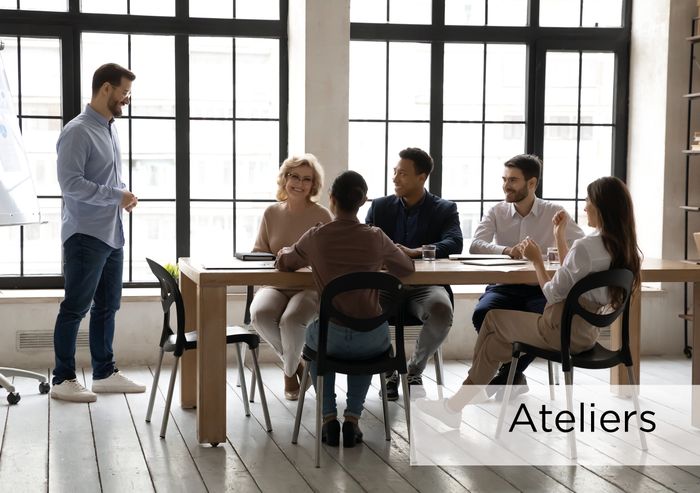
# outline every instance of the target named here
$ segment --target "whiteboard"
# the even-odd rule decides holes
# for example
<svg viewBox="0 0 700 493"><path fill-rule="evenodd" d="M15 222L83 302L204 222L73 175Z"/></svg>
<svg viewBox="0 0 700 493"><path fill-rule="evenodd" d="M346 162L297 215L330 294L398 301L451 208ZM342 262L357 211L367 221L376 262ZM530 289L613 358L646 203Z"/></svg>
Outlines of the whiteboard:
<svg viewBox="0 0 700 493"><path fill-rule="evenodd" d="M28 224L41 222L39 205L20 130L18 125L17 114L14 109L4 65L0 55L0 226Z"/></svg>

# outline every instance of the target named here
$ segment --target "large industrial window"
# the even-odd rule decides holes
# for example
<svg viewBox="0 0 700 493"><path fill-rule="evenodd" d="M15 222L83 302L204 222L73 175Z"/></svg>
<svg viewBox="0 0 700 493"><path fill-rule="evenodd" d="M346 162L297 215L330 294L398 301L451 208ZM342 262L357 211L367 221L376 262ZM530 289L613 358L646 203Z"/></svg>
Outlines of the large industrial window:
<svg viewBox="0 0 700 493"><path fill-rule="evenodd" d="M123 181L139 198L139 205L125 217L125 284L153 281L144 258L174 263L179 256L225 257L252 247L262 209L274 200L276 173L287 146L287 80L287 0L238 0L234 2L166 0L78 1L0 0L0 37L6 47L0 53L6 69L39 199L44 224L0 228L0 287L58 287L62 286L60 231L61 196L56 177L56 141L63 125L79 113L90 100L92 74L99 65L113 61L131 69L136 75L131 106L116 122L122 147Z"/></svg>
<svg viewBox="0 0 700 493"><path fill-rule="evenodd" d="M612 174L625 178L629 52L631 1L567 0L351 0L349 165L368 179L370 198L393 193L392 172L400 150L411 145L429 150L437 165L429 181L429 190L457 203L464 236L470 239L484 212L504 196L500 185L504 161L518 153L535 153L543 158L543 175L537 195L561 204L581 223L586 223L582 208L587 183L600 176Z"/></svg>

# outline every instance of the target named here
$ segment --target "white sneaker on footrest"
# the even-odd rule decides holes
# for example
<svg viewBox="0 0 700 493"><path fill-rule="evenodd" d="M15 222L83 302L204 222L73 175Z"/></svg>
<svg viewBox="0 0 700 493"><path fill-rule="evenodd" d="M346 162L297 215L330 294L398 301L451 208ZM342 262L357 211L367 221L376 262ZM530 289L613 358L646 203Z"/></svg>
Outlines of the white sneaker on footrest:
<svg viewBox="0 0 700 493"><path fill-rule="evenodd" d="M105 379L93 380L92 391L96 393L142 393L146 391L146 386L133 381L120 372L118 370Z"/></svg>
<svg viewBox="0 0 700 493"><path fill-rule="evenodd" d="M88 403L97 401L97 395L84 387L75 379L70 380L65 380L59 384L53 385L50 392L52 398L66 401Z"/></svg>

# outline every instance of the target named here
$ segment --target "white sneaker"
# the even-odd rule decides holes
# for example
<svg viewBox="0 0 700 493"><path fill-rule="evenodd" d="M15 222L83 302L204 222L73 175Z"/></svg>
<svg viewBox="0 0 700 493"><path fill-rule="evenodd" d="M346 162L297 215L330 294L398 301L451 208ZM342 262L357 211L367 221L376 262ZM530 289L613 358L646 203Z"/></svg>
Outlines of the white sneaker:
<svg viewBox="0 0 700 493"><path fill-rule="evenodd" d="M59 384L53 385L50 393L52 398L66 401L90 403L97 401L97 395L84 387L75 379L70 380L65 380Z"/></svg>
<svg viewBox="0 0 700 493"><path fill-rule="evenodd" d="M440 421L450 428L458 429L460 427L462 415L461 411L459 412L454 412L447 408L447 400L446 398L439 400L420 399L416 400L416 407L424 413Z"/></svg>
<svg viewBox="0 0 700 493"><path fill-rule="evenodd" d="M146 391L146 386L131 380L122 373L118 371L104 379L93 380L92 391L96 393L142 393Z"/></svg>

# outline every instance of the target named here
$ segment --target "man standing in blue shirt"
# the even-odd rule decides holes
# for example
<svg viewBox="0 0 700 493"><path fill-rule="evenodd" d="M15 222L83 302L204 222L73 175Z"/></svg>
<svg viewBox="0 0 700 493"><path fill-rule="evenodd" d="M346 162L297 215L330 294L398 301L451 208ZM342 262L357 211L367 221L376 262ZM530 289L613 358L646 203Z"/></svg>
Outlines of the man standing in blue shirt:
<svg viewBox="0 0 700 493"><path fill-rule="evenodd" d="M429 193L424 187L425 183L435 164L429 154L418 148L406 148L399 153L400 159L394 170L395 195L374 199L366 217L366 222L380 228L411 258L421 258L423 245L436 245L436 258L447 258L449 254L462 253L463 241L456 204ZM414 386L422 386L422 373L430 356L434 354L447 336L453 321L453 309L448 286L409 286L404 289L407 313L423 321L423 327L416 342L415 349L408 365L408 384ZM387 380L387 400L398 400L398 373L393 373Z"/></svg>
<svg viewBox="0 0 700 493"><path fill-rule="evenodd" d="M121 151L114 119L122 115L122 108L130 103L132 81L136 78L132 72L116 64L110 63L97 68L93 76L91 101L82 113L69 122L62 130L57 143L57 170L64 203L62 217L63 262L65 297L61 304L54 331L55 366L51 394L53 398L77 402L95 402L98 392L145 392L145 387L129 379L116 369L112 347L115 325L115 315L120 306L122 284L124 236L122 218L122 208L129 212L139 203L137 197L127 189L121 178ZM89 337L93 377L92 392L83 387L76 378L75 367L76 340L80 322L90 309Z"/></svg>

